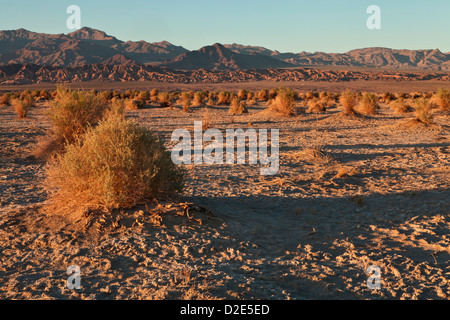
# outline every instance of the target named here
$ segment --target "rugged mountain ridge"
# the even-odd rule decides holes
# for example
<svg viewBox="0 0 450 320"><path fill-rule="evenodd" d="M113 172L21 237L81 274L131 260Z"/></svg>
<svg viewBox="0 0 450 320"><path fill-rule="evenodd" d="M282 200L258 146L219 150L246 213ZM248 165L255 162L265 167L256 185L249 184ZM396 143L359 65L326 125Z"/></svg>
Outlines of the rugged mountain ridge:
<svg viewBox="0 0 450 320"><path fill-rule="evenodd" d="M166 42L148 43L144 41L135 42L131 41L123 42L99 30L85 27L68 34L48 34L32 32L24 29L0 31L0 65L15 64L36 64L46 66L53 66L72 67L100 63L115 63L125 61L132 61L139 64L156 63L169 60L187 51L183 48Z"/></svg>
<svg viewBox="0 0 450 320"><path fill-rule="evenodd" d="M447 70L450 70L450 53L443 53L437 49L418 50L394 49L379 47L365 48L352 50L346 53L305 52L295 53L282 53L261 47L248 46L233 44L224 46L237 53L256 52L260 54L269 56L273 58L287 62L297 66L340 66L386 68L401 69Z"/></svg>
<svg viewBox="0 0 450 320"><path fill-rule="evenodd" d="M331 53L317 52L283 53L262 47L237 44L216 44L192 51L172 44L166 41L150 43L143 41L122 41L100 30L84 27L74 32L66 34L48 34L32 32L24 29L0 31L0 65L17 64L35 64L43 66L78 67L93 64L158 64L172 69L189 70L205 69L212 70L229 70L283 68L303 66L339 66L385 68L398 69L417 69L437 71L450 71L450 53L444 53L437 49L415 50L401 50L377 47L352 50L345 53Z"/></svg>

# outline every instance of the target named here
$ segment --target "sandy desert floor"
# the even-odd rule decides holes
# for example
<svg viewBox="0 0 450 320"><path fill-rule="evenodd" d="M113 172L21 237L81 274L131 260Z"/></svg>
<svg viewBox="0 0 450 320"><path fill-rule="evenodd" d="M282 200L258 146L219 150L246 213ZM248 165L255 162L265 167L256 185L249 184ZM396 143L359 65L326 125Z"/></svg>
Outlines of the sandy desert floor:
<svg viewBox="0 0 450 320"><path fill-rule="evenodd" d="M247 115L229 116L226 107L209 107L211 126L220 129L233 128L280 129L280 172L274 176L261 176L257 165L189 165L185 192L178 201L151 203L145 206L104 215L93 214L75 219L45 215L41 209L47 199L41 188L45 164L27 157L50 125L46 118L44 106L33 107L26 119L18 120L12 107L0 107L0 298L5 299L378 299L450 299L450 117L436 113L434 127L407 125L413 114L397 115L383 103L378 115L350 120L339 115L340 107L335 107L322 114L300 114L294 117L278 118L264 113L264 103L250 107ZM194 120L204 119L204 108L193 108L189 114L178 108L150 108L126 112L129 117L161 134L171 148L170 135L177 128L192 129ZM66 289L67 269L71 264L81 267L81 290ZM378 265L381 271L381 290L370 290L366 284L369 265ZM327 155L317 158L303 148L324 145Z"/></svg>

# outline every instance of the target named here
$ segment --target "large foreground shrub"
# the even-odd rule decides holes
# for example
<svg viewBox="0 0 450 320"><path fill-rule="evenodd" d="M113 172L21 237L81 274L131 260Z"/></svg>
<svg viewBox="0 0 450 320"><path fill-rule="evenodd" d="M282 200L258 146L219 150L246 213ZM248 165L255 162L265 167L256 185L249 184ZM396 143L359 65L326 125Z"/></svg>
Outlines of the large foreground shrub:
<svg viewBox="0 0 450 320"><path fill-rule="evenodd" d="M169 195L182 190L184 173L172 163L170 154L165 148L162 141L157 138L147 129L117 116L112 116L100 122L97 127L89 128L84 135L77 136L73 144L67 145L66 152L57 155L49 164L46 171L47 175L46 187L50 195L51 203L58 209L102 206L108 208L128 207L161 195Z"/></svg>

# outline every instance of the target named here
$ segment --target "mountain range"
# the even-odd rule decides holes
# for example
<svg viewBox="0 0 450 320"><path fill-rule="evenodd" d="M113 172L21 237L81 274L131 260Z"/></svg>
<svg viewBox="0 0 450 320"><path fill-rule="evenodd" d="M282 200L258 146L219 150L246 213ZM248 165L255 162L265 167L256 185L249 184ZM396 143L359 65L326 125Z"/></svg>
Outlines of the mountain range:
<svg viewBox="0 0 450 320"><path fill-rule="evenodd" d="M377 47L353 50L345 53L304 52L296 53L283 53L262 47L236 44L216 44L191 51L179 46L174 45L166 41L150 43L143 41L122 41L99 30L85 27L74 32L66 34L48 34L32 32L24 29L0 31L0 65L23 64L33 64L41 66L64 67L78 67L95 64L116 65L156 65L175 70L197 70L202 69L215 71L253 69L309 67L320 66L338 66L401 69L417 69L439 71L450 71L450 53L443 53L437 49L415 50L401 50Z"/></svg>

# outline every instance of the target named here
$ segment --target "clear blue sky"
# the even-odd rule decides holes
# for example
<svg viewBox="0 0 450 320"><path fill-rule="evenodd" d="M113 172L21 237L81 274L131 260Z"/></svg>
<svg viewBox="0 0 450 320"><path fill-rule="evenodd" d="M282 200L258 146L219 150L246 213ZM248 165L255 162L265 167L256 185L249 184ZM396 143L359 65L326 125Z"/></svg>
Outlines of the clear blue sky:
<svg viewBox="0 0 450 320"><path fill-rule="evenodd" d="M284 52L316 51L335 52L345 52L352 49L379 46L401 49L421 49L438 48L444 52L450 52L450 0L429 0L425 1L409 0L232 0L225 1L205 0L132 0L123 1L109 0L43 0L0 0L0 30L23 28L36 32L55 33L68 33L66 22L67 17L66 8L73 3L81 7L81 25L99 29L122 40L142 40L153 42L165 40L192 50L218 42L258 45ZM367 7L374 4L381 8L381 30L368 30L365 22L369 16L366 12Z"/></svg>

